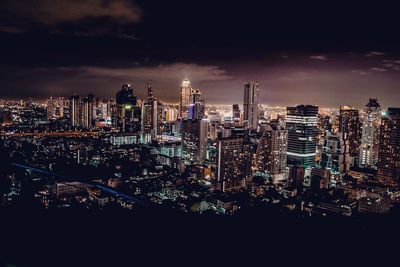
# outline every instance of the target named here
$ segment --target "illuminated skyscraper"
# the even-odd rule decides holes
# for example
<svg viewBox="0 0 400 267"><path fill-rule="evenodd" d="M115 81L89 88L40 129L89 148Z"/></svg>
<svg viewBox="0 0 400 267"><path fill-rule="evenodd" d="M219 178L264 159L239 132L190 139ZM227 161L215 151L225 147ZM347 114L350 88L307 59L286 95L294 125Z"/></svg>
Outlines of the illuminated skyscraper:
<svg viewBox="0 0 400 267"><path fill-rule="evenodd" d="M377 177L382 181L389 183L399 182L400 176L400 108L389 108L387 113L382 118L379 135L379 142L378 165L378 173Z"/></svg>
<svg viewBox="0 0 400 267"><path fill-rule="evenodd" d="M364 115L362 125L362 134L360 150L359 157L359 165L362 167L375 168L378 160L379 140L379 127L381 120L381 108L379 104L376 99L370 99L365 108L364 109Z"/></svg>
<svg viewBox="0 0 400 267"><path fill-rule="evenodd" d="M310 105L299 105L295 107L287 107L286 122L286 127L288 131L288 138L287 157L288 165L306 167L311 167L315 164L316 150L317 143L316 139L318 132L317 126L318 116L318 107Z"/></svg>
<svg viewBox="0 0 400 267"><path fill-rule="evenodd" d="M287 140L288 132L283 125L276 121L272 121L266 125L266 126L260 134L259 140L256 152L256 167L258 171L263 172L270 174L275 178L279 178L280 174L282 178L286 169L287 163Z"/></svg>
<svg viewBox="0 0 400 267"><path fill-rule="evenodd" d="M74 95L70 97L70 116L71 126L73 127L77 127L81 126L81 100L79 96L78 95Z"/></svg>
<svg viewBox="0 0 400 267"><path fill-rule="evenodd" d="M114 116L114 123L117 128L122 132L135 133L139 132L141 127L141 109L137 105L137 99L133 92L133 88L128 84L124 84L121 89L116 95L116 110Z"/></svg>
<svg viewBox="0 0 400 267"><path fill-rule="evenodd" d="M244 114L243 119L244 123L246 123L248 128L255 130L257 129L257 127L259 116L258 106L259 104L259 86L258 81L253 81L255 82L249 82L244 85L244 101L243 110Z"/></svg>
<svg viewBox="0 0 400 267"><path fill-rule="evenodd" d="M344 137L349 140L350 150L350 156L358 158L359 152L361 133L359 114L359 112L357 109L347 106L340 106L339 125L339 132L345 135Z"/></svg>
<svg viewBox="0 0 400 267"><path fill-rule="evenodd" d="M184 79L181 85L181 96L180 105L179 116L182 118L187 118L187 111L188 107L191 103L191 98L192 88L188 79Z"/></svg>
<svg viewBox="0 0 400 267"><path fill-rule="evenodd" d="M232 109L232 119L235 120L240 120L240 109L238 104L233 104Z"/></svg>
<svg viewBox="0 0 400 267"><path fill-rule="evenodd" d="M90 128L94 126L94 96L91 94L89 94L88 97L83 98L81 108L82 108L81 117L81 126L85 128Z"/></svg>
<svg viewBox="0 0 400 267"><path fill-rule="evenodd" d="M148 94L147 101L143 101L142 106L142 128L143 134L152 134L153 124L154 118L155 120L154 113L154 105L153 103L154 101L152 88L149 82L148 84Z"/></svg>
<svg viewBox="0 0 400 267"><path fill-rule="evenodd" d="M191 92L190 99L190 103L188 107L187 108L187 118L190 119L201 119L204 117L204 113L205 109L204 102L201 97L201 93L200 90L196 89L192 89Z"/></svg>
<svg viewBox="0 0 400 267"><path fill-rule="evenodd" d="M192 163L202 163L206 156L207 147L208 139L208 119L203 119L201 120L182 120L182 152L185 163L189 164Z"/></svg>
<svg viewBox="0 0 400 267"><path fill-rule="evenodd" d="M215 175L217 183L217 187L224 192L230 190L244 187L247 180L251 179L252 171L251 169L254 152L254 145L248 141L246 137L242 136L230 135L226 137L221 137L217 139L216 148L216 173Z"/></svg>
<svg viewBox="0 0 400 267"><path fill-rule="evenodd" d="M320 164L320 166L331 171L331 173L338 174L342 175L349 171L350 167L349 146L349 140L343 138L343 135L340 133L335 133L327 131L323 139L322 154Z"/></svg>

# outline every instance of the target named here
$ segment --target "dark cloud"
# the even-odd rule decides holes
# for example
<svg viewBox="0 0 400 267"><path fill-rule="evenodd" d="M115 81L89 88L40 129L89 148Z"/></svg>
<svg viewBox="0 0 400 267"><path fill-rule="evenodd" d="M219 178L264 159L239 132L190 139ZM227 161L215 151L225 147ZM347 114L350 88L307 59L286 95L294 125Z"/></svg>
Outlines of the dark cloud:
<svg viewBox="0 0 400 267"><path fill-rule="evenodd" d="M51 33L70 33L88 36L96 35L115 34L122 37L125 36L130 37L131 35L123 32L122 28L133 23L139 22L142 17L142 11L135 3L125 0L21 0L17 1L13 0L5 0L0 2L1 15L0 26L0 31L19 33L34 30L45 30Z"/></svg>
<svg viewBox="0 0 400 267"><path fill-rule="evenodd" d="M309 57L311 58L309 59L318 60L327 60L327 57L324 55L314 55Z"/></svg>
<svg viewBox="0 0 400 267"><path fill-rule="evenodd" d="M377 51L370 51L364 56L369 57L378 57L386 55L386 53Z"/></svg>

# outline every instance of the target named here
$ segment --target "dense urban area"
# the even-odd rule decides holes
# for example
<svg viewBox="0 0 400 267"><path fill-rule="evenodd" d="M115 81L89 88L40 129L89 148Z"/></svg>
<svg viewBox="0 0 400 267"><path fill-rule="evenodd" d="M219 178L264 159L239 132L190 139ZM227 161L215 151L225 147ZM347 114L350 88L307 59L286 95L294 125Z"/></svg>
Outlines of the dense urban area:
<svg viewBox="0 0 400 267"><path fill-rule="evenodd" d="M260 104L258 92L264 88L257 81L245 83L243 90L243 103L230 105L206 105L200 90L193 88L189 80L185 79L180 86L180 103L165 103L155 97L156 92L149 83L147 88L139 88L125 83L113 99L103 99L93 95L64 97L52 96L45 100L0 100L1 149L2 155L0 206L12 208L27 205L47 209L92 209L96 210L127 209L134 213L139 208L159 207L184 214L203 214L234 215L253 210L273 210L280 213L290 213L302 216L343 216L354 217L372 214L386 214L395 210L399 201L400 155L400 108L382 107L377 99L366 99L365 107L340 106L336 109L307 104L285 107L273 107ZM135 90L147 90L147 99L136 99Z"/></svg>

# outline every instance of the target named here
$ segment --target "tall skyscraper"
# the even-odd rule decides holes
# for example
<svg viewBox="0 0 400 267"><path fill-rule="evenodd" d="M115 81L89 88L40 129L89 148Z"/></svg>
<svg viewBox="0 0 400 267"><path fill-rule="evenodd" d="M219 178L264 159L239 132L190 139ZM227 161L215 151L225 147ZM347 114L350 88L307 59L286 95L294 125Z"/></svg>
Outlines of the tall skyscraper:
<svg viewBox="0 0 400 267"><path fill-rule="evenodd" d="M249 82L244 85L244 101L243 110L244 114L243 119L245 124L247 124L247 128L249 128L255 130L257 129L257 127L259 116L258 106L259 104L259 86L258 81L253 81L255 82Z"/></svg>
<svg viewBox="0 0 400 267"><path fill-rule="evenodd" d="M133 88L128 84L124 84L121 89L116 95L116 109L114 117L114 123L117 128L122 132L135 133L139 132L141 128L141 109L137 105L137 99L133 92Z"/></svg>
<svg viewBox="0 0 400 267"><path fill-rule="evenodd" d="M342 175L349 171L350 167L349 146L349 139L344 139L342 133L335 133L328 131L323 139L322 154L320 162L320 166L326 169L328 169L334 174L338 174Z"/></svg>
<svg viewBox="0 0 400 267"><path fill-rule="evenodd" d="M88 96L82 99L82 103L81 107L82 111L81 112L81 126L84 128L90 128L94 126L94 96L91 94L88 95Z"/></svg>
<svg viewBox="0 0 400 267"><path fill-rule="evenodd" d="M239 136L230 136L228 137L221 137L217 139L216 166L216 179L218 188L225 192L234 189L244 187L246 180L251 179L251 168L254 149L253 145L247 141L245 137Z"/></svg>
<svg viewBox="0 0 400 267"><path fill-rule="evenodd" d="M77 127L81 126L81 100L79 96L78 95L74 95L70 97L70 116L71 126L73 127Z"/></svg>
<svg viewBox="0 0 400 267"><path fill-rule="evenodd" d="M380 128L379 137L378 167L378 179L387 183L398 183L400 178L400 108L389 108L387 114L383 116Z"/></svg>
<svg viewBox="0 0 400 267"><path fill-rule="evenodd" d="M339 125L339 132L345 135L345 138L349 139L350 149L350 156L358 158L360 143L361 135L361 130L360 125L361 127L359 116L359 111L356 109L349 106L340 106Z"/></svg>
<svg viewBox="0 0 400 267"><path fill-rule="evenodd" d="M307 167L311 167L315 164L316 150L317 143L316 139L318 132L317 126L318 116L318 107L310 105L299 105L295 107L287 107L286 122L286 127L288 131L288 138L287 157L288 165L295 166L295 165L307 168Z"/></svg>
<svg viewBox="0 0 400 267"><path fill-rule="evenodd" d="M379 128L381 120L381 108L377 100L378 99L370 99L364 109L364 115L362 125L362 133L360 150L359 157L359 165L362 167L375 168L378 160L379 140Z"/></svg>
<svg viewBox="0 0 400 267"><path fill-rule="evenodd" d="M205 159L206 155L208 139L208 119L204 119L200 120L182 120L182 130L181 128L182 135L182 152L185 163L189 164L192 163L201 163Z"/></svg>
<svg viewBox="0 0 400 267"><path fill-rule="evenodd" d="M256 152L256 167L258 171L267 173L273 176L274 178L279 179L278 175L279 176L283 177L286 170L287 162L287 144L288 132L282 124L277 121L273 121L268 123L261 133L258 134L260 135Z"/></svg>
<svg viewBox="0 0 400 267"><path fill-rule="evenodd" d="M184 79L181 85L181 98L180 103L179 116L182 118L187 118L187 111L188 107L191 103L191 98L192 88L188 79Z"/></svg>
<svg viewBox="0 0 400 267"><path fill-rule="evenodd" d="M157 118L154 114L154 100L152 88L150 83L148 83L147 90L148 88L148 93L147 100L142 102L142 128L143 134L147 135L148 134L152 134L154 124L154 120L158 119Z"/></svg>

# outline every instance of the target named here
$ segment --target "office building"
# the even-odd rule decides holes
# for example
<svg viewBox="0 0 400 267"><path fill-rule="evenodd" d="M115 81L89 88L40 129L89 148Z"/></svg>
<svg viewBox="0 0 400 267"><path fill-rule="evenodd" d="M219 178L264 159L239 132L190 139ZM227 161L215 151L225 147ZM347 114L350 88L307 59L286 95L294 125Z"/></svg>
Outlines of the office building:
<svg viewBox="0 0 400 267"><path fill-rule="evenodd" d="M279 176L284 179L287 163L287 140L288 132L283 125L277 121L273 121L268 123L261 133L259 133L258 143L256 153L256 168L258 172L262 172L267 173L273 176L274 178L279 179Z"/></svg>
<svg viewBox="0 0 400 267"><path fill-rule="evenodd" d="M121 89L116 95L116 108L114 116L114 124L121 132L125 132L136 133L140 131L141 127L141 109L137 105L137 99L133 92L133 88L128 84L124 84Z"/></svg>
<svg viewBox="0 0 400 267"><path fill-rule="evenodd" d="M179 112L179 116L182 118L187 118L187 111L188 107L191 103L191 98L192 88L189 80L188 79L184 79L181 85L181 96Z"/></svg>
<svg viewBox="0 0 400 267"><path fill-rule="evenodd" d="M370 99L364 109L364 116L362 122L362 133L360 150L359 157L359 166L369 168L376 168L378 160L379 140L379 128L381 120L381 108L379 104L376 99Z"/></svg>
<svg viewBox="0 0 400 267"><path fill-rule="evenodd" d="M353 107L347 106L340 106L339 125L339 132L343 134L345 139L346 137L349 141L350 149L350 156L355 157L358 159L359 151L361 136L361 125L359 115L359 111Z"/></svg>
<svg viewBox="0 0 400 267"><path fill-rule="evenodd" d="M386 183L398 183L400 176L400 108L389 108L386 114L382 118L379 135L379 141L378 164L378 173L377 175L378 179Z"/></svg>
<svg viewBox="0 0 400 267"><path fill-rule="evenodd" d="M249 82L244 85L244 93L243 116L243 120L247 128L255 130L257 129L259 114L258 107L259 109L259 86L258 81L253 81L255 82Z"/></svg>
<svg viewBox="0 0 400 267"><path fill-rule="evenodd" d="M322 151L322 155L319 164L322 168L329 170L334 174L338 174L341 176L348 172L350 169L349 143L349 140L343 138L343 135L340 133L336 133L328 131L323 139Z"/></svg>
<svg viewBox="0 0 400 267"><path fill-rule="evenodd" d="M182 120L182 127L181 131L182 135L182 155L184 160L186 164L195 163L201 163L206 157L207 146L208 140L208 119L204 119L200 120Z"/></svg>
<svg viewBox="0 0 400 267"><path fill-rule="evenodd" d="M82 99L81 110L82 108L81 115L81 126L84 128L88 129L94 126L94 96L91 94L88 95L88 96Z"/></svg>
<svg viewBox="0 0 400 267"><path fill-rule="evenodd" d="M81 125L81 105L82 105L80 97L78 95L74 95L70 97L70 116L71 126L74 127L80 127Z"/></svg>
<svg viewBox="0 0 400 267"><path fill-rule="evenodd" d="M232 109L232 119L235 121L239 121L240 119L240 114L241 116L239 105L237 104L233 104Z"/></svg>
<svg viewBox="0 0 400 267"><path fill-rule="evenodd" d="M287 107L286 120L286 127L288 131L288 136L287 157L288 165L294 166L296 165L304 167L311 167L315 164L316 150L317 143L316 139L318 132L317 126L318 116L318 107L310 105L299 105L294 107Z"/></svg>
<svg viewBox="0 0 400 267"><path fill-rule="evenodd" d="M217 188L225 192L230 190L242 188L246 185L246 181L250 179L252 174L251 168L254 149L253 144L249 143L244 136L230 135L232 136L218 138L217 142L216 173L215 175L217 183Z"/></svg>

